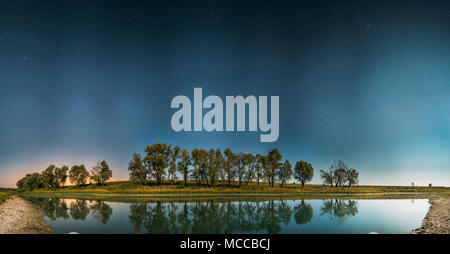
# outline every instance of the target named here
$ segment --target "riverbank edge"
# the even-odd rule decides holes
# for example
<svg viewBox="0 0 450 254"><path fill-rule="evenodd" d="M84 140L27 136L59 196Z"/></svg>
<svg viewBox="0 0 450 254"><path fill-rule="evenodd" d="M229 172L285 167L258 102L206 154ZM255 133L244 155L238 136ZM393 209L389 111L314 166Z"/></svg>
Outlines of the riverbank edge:
<svg viewBox="0 0 450 254"><path fill-rule="evenodd" d="M416 229L411 232L411 234L450 234L450 197L435 196L431 196L429 199L430 206L428 211L422 223L421 227Z"/></svg>
<svg viewBox="0 0 450 254"><path fill-rule="evenodd" d="M15 195L10 198L0 205L0 215L4 215L4 209L10 209L10 202L14 202L12 209L21 209L21 213L11 212L5 216L15 216L10 224L13 225L8 225L3 222L0 229L0 233L15 234L49 234L54 233L53 229L43 220L44 214L41 208L27 201L18 195ZM431 205L422 223L422 226L412 231L411 234L450 234L450 197L434 196L430 196L428 199ZM109 195L112 196L130 196L128 195ZM22 218L21 214L25 214L26 216ZM248 194L240 196L249 196ZM207 195L211 197L215 195Z"/></svg>
<svg viewBox="0 0 450 254"><path fill-rule="evenodd" d="M4 202L0 204L0 219L3 223L0 223L0 234L51 234L55 232L47 223L44 219L44 213L41 208L37 206L17 195L15 195L10 197Z"/></svg>
<svg viewBox="0 0 450 254"><path fill-rule="evenodd" d="M71 198L128 198L151 199L189 199L228 198L236 199L237 198L275 198L312 199L343 198L366 199L407 199L414 198L427 199L431 195L440 195L437 193L405 192L364 193L213 193L134 193L98 193L93 192L89 193L77 192L26 192L18 194L21 196L26 197L48 197Z"/></svg>

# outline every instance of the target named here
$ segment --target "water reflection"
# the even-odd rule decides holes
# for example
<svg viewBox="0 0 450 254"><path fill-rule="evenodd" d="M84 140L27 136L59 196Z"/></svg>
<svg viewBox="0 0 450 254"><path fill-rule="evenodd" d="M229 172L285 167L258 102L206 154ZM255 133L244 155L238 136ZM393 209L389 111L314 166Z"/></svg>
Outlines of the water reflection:
<svg viewBox="0 0 450 254"><path fill-rule="evenodd" d="M129 204L128 217L128 223L132 226L134 233L168 234L181 233L279 233L283 227L288 226L291 222L301 227L311 221L314 216L313 207L305 200L286 201L282 200L254 201L219 201L210 200L204 201L169 202L159 201L149 201ZM99 200L51 198L27 198L32 202L42 207L47 217L53 221L58 219L84 221L89 216L103 224L107 224L113 214L113 209L107 202ZM325 216L335 223L343 224L348 217L358 214L357 202L353 200L330 199L323 201L320 210L320 216Z"/></svg>
<svg viewBox="0 0 450 254"><path fill-rule="evenodd" d="M93 218L102 223L105 224L108 222L113 213L113 208L103 201L97 200L70 199L56 198L28 198L26 199L42 208L47 218L53 221L61 218L65 220L69 219L85 221L89 214L91 214Z"/></svg>
<svg viewBox="0 0 450 254"><path fill-rule="evenodd" d="M294 208L294 217L296 224L303 225L309 223L313 217L313 210L312 206L304 202L304 200L302 200L300 204Z"/></svg>
<svg viewBox="0 0 450 254"><path fill-rule="evenodd" d="M352 200L334 199L335 200L332 199L328 200L324 200L321 208L321 212L320 214L321 216L326 215L333 221L339 224L343 224L346 220L347 218L351 216L355 216L358 212L358 207L357 209L356 201Z"/></svg>
<svg viewBox="0 0 450 254"><path fill-rule="evenodd" d="M99 201L97 200L94 204L90 206L93 218L94 218L104 224L106 224L109 220L111 216L113 213L113 209L103 201Z"/></svg>

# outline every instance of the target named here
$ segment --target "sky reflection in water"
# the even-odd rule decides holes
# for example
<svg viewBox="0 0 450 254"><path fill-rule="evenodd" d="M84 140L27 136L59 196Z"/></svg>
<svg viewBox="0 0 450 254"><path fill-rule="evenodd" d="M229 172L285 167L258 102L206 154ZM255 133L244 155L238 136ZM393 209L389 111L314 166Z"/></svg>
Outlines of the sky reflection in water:
<svg viewBox="0 0 450 254"><path fill-rule="evenodd" d="M256 201L245 200L235 201L192 201L180 202L154 201L130 203L95 200L52 198L28 198L33 202L40 205L46 213L45 219L56 233L67 233L71 232L86 233L230 233L360 233L365 234L370 232L387 233L408 233L419 226L427 211L429 206L427 199L355 200L346 199L304 200L278 200Z"/></svg>

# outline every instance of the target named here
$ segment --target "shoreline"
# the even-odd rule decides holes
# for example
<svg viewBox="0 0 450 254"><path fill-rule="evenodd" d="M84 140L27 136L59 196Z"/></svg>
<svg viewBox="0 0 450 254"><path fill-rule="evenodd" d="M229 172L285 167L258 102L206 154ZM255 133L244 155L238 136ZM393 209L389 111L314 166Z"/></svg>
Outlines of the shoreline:
<svg viewBox="0 0 450 254"><path fill-rule="evenodd" d="M424 219L423 219L421 227L416 229L411 232L411 234L450 234L450 198L432 196L429 198L429 202L431 205Z"/></svg>
<svg viewBox="0 0 450 254"><path fill-rule="evenodd" d="M15 195L5 201L4 203L0 204L0 234L49 234L53 233L53 229L47 224L43 218L44 214L41 209L20 197Z"/></svg>
<svg viewBox="0 0 450 254"><path fill-rule="evenodd" d="M151 194L151 193L123 194L94 193L90 194L96 196L134 196L163 197L172 196L176 197L191 196L244 196L370 196L399 195L432 195L436 193L407 192L396 192L374 193L319 193L321 192L315 193L307 192L305 193L157 193Z"/></svg>
<svg viewBox="0 0 450 254"><path fill-rule="evenodd" d="M42 193L35 192L33 193L23 193L18 195L23 196L39 197L80 198L84 198L115 199L166 199L170 200L175 199L220 199L259 198L269 198L314 199L318 198L320 199L335 198L372 199L429 199L430 196L439 194L435 193L409 192L396 192L374 193L291 193L91 193L69 192L58 192L50 193L46 192Z"/></svg>
<svg viewBox="0 0 450 254"><path fill-rule="evenodd" d="M19 196L15 195L0 205L0 221L3 221L0 225L0 234L49 234L54 233L53 229L47 224L43 218L44 215L42 210L28 201ZM450 234L450 198L438 196L430 196L428 199L431 204L420 228L413 230L410 234ZM213 194L196 194L192 195L186 194L133 194L97 194L94 196L125 197L136 197L140 196L155 197L163 197L172 196L176 197L197 196L257 196L295 196L291 194L285 195L274 194L270 195L265 194L225 194L221 195ZM358 196L365 196L368 194L361 194ZM379 196L384 196L384 193L380 193Z"/></svg>

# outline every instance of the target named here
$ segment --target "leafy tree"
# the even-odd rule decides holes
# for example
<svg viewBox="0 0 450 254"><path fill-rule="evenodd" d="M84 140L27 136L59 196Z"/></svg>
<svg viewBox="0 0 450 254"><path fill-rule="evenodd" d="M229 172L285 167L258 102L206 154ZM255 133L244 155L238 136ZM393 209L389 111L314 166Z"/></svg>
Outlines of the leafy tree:
<svg viewBox="0 0 450 254"><path fill-rule="evenodd" d="M300 181L303 189L305 183L311 181L313 177L314 173L314 170L311 164L305 161L297 161L294 170L294 178Z"/></svg>
<svg viewBox="0 0 450 254"><path fill-rule="evenodd" d="M266 156L261 156L259 159L259 165L261 169L262 175L262 179L267 179L267 181L269 184L270 186L270 180L268 172L269 172L269 158L266 154Z"/></svg>
<svg viewBox="0 0 450 254"><path fill-rule="evenodd" d="M270 151L269 152L267 156L268 156L268 161L267 176L269 180L269 184L273 187L274 185L275 179L277 175L277 172L279 168L281 165L280 160L282 159L282 155L279 153L278 149L274 149Z"/></svg>
<svg viewBox="0 0 450 254"><path fill-rule="evenodd" d="M168 172L168 178L171 184L172 183L177 179L176 171L177 173L177 162L180 157L180 153L181 151L180 147L176 146L172 151L172 152L170 155L170 164Z"/></svg>
<svg viewBox="0 0 450 254"><path fill-rule="evenodd" d="M234 167L235 167L236 155L232 152L230 148L226 148L224 152L226 159L224 165L224 170L227 182L228 182L228 186L231 186L231 180L232 182L235 178L235 174Z"/></svg>
<svg viewBox="0 0 450 254"><path fill-rule="evenodd" d="M111 178L112 176L112 171L109 166L105 160L102 161L97 163L97 165L93 167L92 171L91 169L90 179L95 182L97 182L97 185L101 186L105 184L105 182Z"/></svg>
<svg viewBox="0 0 450 254"><path fill-rule="evenodd" d="M42 188L44 187L44 183L41 174L37 173L31 173L33 174L28 174L17 182L16 185L19 191L30 191L35 189Z"/></svg>
<svg viewBox="0 0 450 254"><path fill-rule="evenodd" d="M235 170L239 185L239 187L240 187L245 174L246 165L247 161L246 158L246 154L242 153L238 153L237 155L236 153L236 159L235 164L236 170Z"/></svg>
<svg viewBox="0 0 450 254"><path fill-rule="evenodd" d="M216 149L215 154L215 162L216 166L217 174L215 179L222 179L220 178L224 175L223 170L224 172L225 159L220 149Z"/></svg>
<svg viewBox="0 0 450 254"><path fill-rule="evenodd" d="M224 161L222 154L220 150L220 149L215 150L211 148L208 154L206 174L210 181L211 186L214 186L215 182L219 177L221 173Z"/></svg>
<svg viewBox="0 0 450 254"><path fill-rule="evenodd" d="M359 174L355 169L351 168L345 171L345 180L348 184L348 187L352 187L350 186L355 185L359 182Z"/></svg>
<svg viewBox="0 0 450 254"><path fill-rule="evenodd" d="M25 184L29 190L37 189L45 187L43 179L41 174L37 173L33 173L26 178L25 183Z"/></svg>
<svg viewBox="0 0 450 254"><path fill-rule="evenodd" d="M206 185L208 185L208 187L211 187L211 182L209 176L210 166L209 168L208 161L208 151L207 151L204 149L199 149L198 152L199 150L198 156L199 162L200 178L206 182Z"/></svg>
<svg viewBox="0 0 450 254"><path fill-rule="evenodd" d="M89 176L89 173L83 164L81 165L76 165L72 166L69 172L69 176L70 182L75 184L78 185L84 185Z"/></svg>
<svg viewBox="0 0 450 254"><path fill-rule="evenodd" d="M264 169L262 165L262 157L264 157L260 154L256 154L255 158L255 162L254 167L256 176L255 176L257 180L257 184L259 185L261 179L262 180L264 177Z"/></svg>
<svg viewBox="0 0 450 254"><path fill-rule="evenodd" d="M257 163L256 158L253 154L249 153L245 155L245 164L247 167L247 169L245 173L245 177L246 185L248 185L250 181L252 181L256 176L256 169L258 166L258 161ZM259 182L259 179L258 180Z"/></svg>
<svg viewBox="0 0 450 254"><path fill-rule="evenodd" d="M129 162L128 166L129 176L131 181L137 183L139 183L143 185L148 185L149 181L148 177L150 174L150 172L148 172L147 168L144 167L143 161L141 155L137 153L133 153L133 159Z"/></svg>
<svg viewBox="0 0 450 254"><path fill-rule="evenodd" d="M291 179L293 173L292 169L292 165L290 163L287 159L279 169L278 173L278 177L281 184L281 186L282 188L284 184Z"/></svg>
<svg viewBox="0 0 450 254"><path fill-rule="evenodd" d="M60 187L64 186L68 177L68 173L69 169L68 166L65 165L61 167L62 168L56 167L54 171L55 177L55 179L57 183L58 187Z"/></svg>
<svg viewBox="0 0 450 254"><path fill-rule="evenodd" d="M202 178L204 175L203 171L202 173L202 168L204 168L204 164L206 163L207 153L204 149L198 149L196 148L192 150L191 154L192 160L192 164L194 168L192 172L192 176L195 180L198 186L199 185L200 186Z"/></svg>
<svg viewBox="0 0 450 254"><path fill-rule="evenodd" d="M144 160L144 164L147 165L147 168L151 168L153 173L156 180L156 184L159 185L162 183L163 176L166 175L166 169L169 165L170 160L170 156L172 152L172 146L162 143L156 143L146 147L145 151L147 154Z"/></svg>
<svg viewBox="0 0 450 254"><path fill-rule="evenodd" d="M187 185L187 182L189 174L189 167L192 163L190 154L188 150L186 149L182 149L181 152L181 156L180 160L177 165L178 166L178 170L183 176L184 184Z"/></svg>
<svg viewBox="0 0 450 254"><path fill-rule="evenodd" d="M46 188L54 188L58 187L58 183L55 177L55 173L54 172L56 167L54 166L56 165L50 165L41 173L43 183Z"/></svg>

